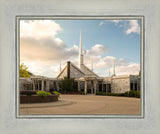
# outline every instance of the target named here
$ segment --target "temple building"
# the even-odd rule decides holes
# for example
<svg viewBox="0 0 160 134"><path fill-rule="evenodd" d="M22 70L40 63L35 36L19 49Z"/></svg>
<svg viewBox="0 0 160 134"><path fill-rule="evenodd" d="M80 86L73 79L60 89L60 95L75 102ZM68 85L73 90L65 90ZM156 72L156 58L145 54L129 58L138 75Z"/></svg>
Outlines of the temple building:
<svg viewBox="0 0 160 134"><path fill-rule="evenodd" d="M80 91L84 91L85 94L91 93L92 94L96 94L96 92L100 92L119 93L123 93L127 91L134 90L140 90L140 77L133 75L126 75L116 76L115 71L115 64L114 62L113 69L113 75L108 77L101 77L97 75L97 74L93 72L93 65L91 70L84 63L83 55L82 50L82 41L81 32L80 34L79 54L79 66L74 65L71 61L68 61L65 67L61 70L61 64L60 67L60 72L56 78L50 78L42 76L31 76L31 78L20 78L20 90L38 90L36 91L43 90L47 91L54 90L58 91L60 90L59 83L64 77L71 78L73 78L77 84L77 90Z"/></svg>

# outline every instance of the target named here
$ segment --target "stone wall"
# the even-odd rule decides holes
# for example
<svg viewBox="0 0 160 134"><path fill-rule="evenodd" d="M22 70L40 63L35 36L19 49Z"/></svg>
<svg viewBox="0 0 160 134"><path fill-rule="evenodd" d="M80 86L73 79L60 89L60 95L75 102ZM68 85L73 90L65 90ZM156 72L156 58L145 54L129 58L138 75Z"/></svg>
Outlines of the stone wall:
<svg viewBox="0 0 160 134"><path fill-rule="evenodd" d="M25 90L24 86L25 82L25 79L21 78L20 77L19 84L19 89L21 90Z"/></svg>
<svg viewBox="0 0 160 134"><path fill-rule="evenodd" d="M111 83L111 92L114 93L124 93L128 91L130 91L130 77L126 77L114 78L113 76Z"/></svg>
<svg viewBox="0 0 160 134"><path fill-rule="evenodd" d="M19 90L27 90L27 85L30 86L31 86L32 82L31 78L20 78L19 83Z"/></svg>
<svg viewBox="0 0 160 134"><path fill-rule="evenodd" d="M103 79L103 83L108 84L110 84L112 79L112 77L104 77Z"/></svg>

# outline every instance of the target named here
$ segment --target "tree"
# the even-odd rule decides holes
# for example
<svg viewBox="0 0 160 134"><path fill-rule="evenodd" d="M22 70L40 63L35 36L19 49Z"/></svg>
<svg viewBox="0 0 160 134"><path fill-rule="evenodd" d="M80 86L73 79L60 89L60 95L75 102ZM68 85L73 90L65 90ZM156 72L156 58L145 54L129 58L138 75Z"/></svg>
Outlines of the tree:
<svg viewBox="0 0 160 134"><path fill-rule="evenodd" d="M141 76L141 72L140 70L138 76Z"/></svg>
<svg viewBox="0 0 160 134"><path fill-rule="evenodd" d="M20 77L30 77L32 73L28 71L28 67L25 65L23 64L25 63L21 63L20 68Z"/></svg>
<svg viewBox="0 0 160 134"><path fill-rule="evenodd" d="M75 89L74 90L75 86L75 82L74 79L70 78L64 77L64 79L60 81L59 85L62 91L63 90L65 92L70 91L74 91Z"/></svg>

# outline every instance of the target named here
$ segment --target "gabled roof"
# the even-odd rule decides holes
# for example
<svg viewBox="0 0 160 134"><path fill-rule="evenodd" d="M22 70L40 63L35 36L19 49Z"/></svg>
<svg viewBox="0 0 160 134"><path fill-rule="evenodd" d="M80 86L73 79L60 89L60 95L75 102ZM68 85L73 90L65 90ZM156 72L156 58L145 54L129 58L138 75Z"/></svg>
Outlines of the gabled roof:
<svg viewBox="0 0 160 134"><path fill-rule="evenodd" d="M58 74L57 79L67 68L67 64L62 71Z"/></svg>
<svg viewBox="0 0 160 134"><path fill-rule="evenodd" d="M69 61L68 60L67 64L62 71L61 71L57 77L58 79L66 77L77 78L78 78L86 76L93 76L98 78L100 77L96 74L94 72L84 65L83 64L81 69L79 68L71 62Z"/></svg>
<svg viewBox="0 0 160 134"><path fill-rule="evenodd" d="M85 75L85 73L75 65L71 62L70 62L73 67L78 71Z"/></svg>
<svg viewBox="0 0 160 134"><path fill-rule="evenodd" d="M93 76L100 77L98 75L88 68L88 67L83 64L84 65L81 65L82 68L81 69L85 74L85 76Z"/></svg>

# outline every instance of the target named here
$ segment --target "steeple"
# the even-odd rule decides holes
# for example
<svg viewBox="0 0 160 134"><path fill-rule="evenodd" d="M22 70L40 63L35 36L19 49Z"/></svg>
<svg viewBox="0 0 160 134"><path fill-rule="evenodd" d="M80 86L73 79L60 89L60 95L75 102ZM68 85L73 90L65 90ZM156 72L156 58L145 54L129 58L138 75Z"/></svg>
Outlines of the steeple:
<svg viewBox="0 0 160 134"><path fill-rule="evenodd" d="M80 56L82 53L82 41L81 30L80 32L80 38L79 51Z"/></svg>
<svg viewBox="0 0 160 134"><path fill-rule="evenodd" d="M83 60L82 47L82 43L81 30L80 33L80 38L79 51L79 67L81 70L81 66L83 65Z"/></svg>
<svg viewBox="0 0 160 134"><path fill-rule="evenodd" d="M115 60L113 60L113 76L115 76Z"/></svg>

